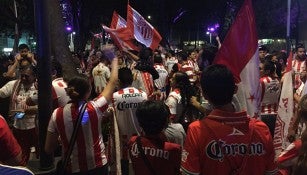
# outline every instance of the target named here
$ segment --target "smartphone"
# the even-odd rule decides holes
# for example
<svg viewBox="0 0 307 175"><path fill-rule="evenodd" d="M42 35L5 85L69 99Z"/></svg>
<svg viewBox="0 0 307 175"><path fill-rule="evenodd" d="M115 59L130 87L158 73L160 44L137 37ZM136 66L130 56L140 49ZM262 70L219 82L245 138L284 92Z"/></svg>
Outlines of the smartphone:
<svg viewBox="0 0 307 175"><path fill-rule="evenodd" d="M25 115L25 113L23 112L16 112L14 116L16 119L22 119Z"/></svg>

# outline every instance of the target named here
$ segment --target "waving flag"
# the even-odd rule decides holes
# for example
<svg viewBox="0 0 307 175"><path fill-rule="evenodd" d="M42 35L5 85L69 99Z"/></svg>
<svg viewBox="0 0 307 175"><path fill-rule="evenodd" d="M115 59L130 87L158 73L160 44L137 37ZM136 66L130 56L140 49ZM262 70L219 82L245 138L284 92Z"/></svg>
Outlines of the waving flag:
<svg viewBox="0 0 307 175"><path fill-rule="evenodd" d="M259 71L258 44L258 42L254 14L251 0L246 0L240 10L234 22L226 36L224 41L215 58L213 64L222 64L227 66L231 70L235 77L238 88L237 96L241 105L243 109L246 109L248 114L252 117L257 117L260 102Z"/></svg>
<svg viewBox="0 0 307 175"><path fill-rule="evenodd" d="M139 49L134 43L133 41L134 39L132 32L127 28L126 27L114 29L112 29L108 27L103 25L104 26L102 26L105 31L110 34L110 36L117 47L121 50L126 49L130 50L134 50L138 51Z"/></svg>
<svg viewBox="0 0 307 175"><path fill-rule="evenodd" d="M157 48L162 38L156 29L148 22L134 9L128 4L127 15L127 27L133 32L134 36L135 39L146 46L146 47L150 47L153 50Z"/></svg>
<svg viewBox="0 0 307 175"><path fill-rule="evenodd" d="M112 29L114 29L126 27L126 23L127 24L126 20L119 15L115 10L113 13L111 24L110 27Z"/></svg>
<svg viewBox="0 0 307 175"><path fill-rule="evenodd" d="M292 71L292 63L293 55L291 51L288 59L286 71L284 75L284 79L280 98L279 104L278 113L275 126L274 141L274 146L276 154L277 156L284 149L290 144L287 140L288 129L290 124L290 121L293 116L293 106L294 108L293 99L293 92Z"/></svg>

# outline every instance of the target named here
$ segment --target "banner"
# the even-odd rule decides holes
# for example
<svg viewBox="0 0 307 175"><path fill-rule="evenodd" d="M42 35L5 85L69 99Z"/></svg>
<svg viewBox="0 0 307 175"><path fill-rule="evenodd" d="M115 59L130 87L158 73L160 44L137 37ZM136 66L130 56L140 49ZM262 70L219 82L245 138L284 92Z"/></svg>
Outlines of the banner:
<svg viewBox="0 0 307 175"><path fill-rule="evenodd" d="M278 110L278 113L275 126L274 139L274 146L276 154L277 156L284 149L290 144L287 140L288 129L290 124L290 121L293 116L293 110L294 106L293 99L293 92L292 71L292 63L293 55L291 51L288 59L286 71L286 72L283 77L284 79L280 98Z"/></svg>
<svg viewBox="0 0 307 175"><path fill-rule="evenodd" d="M260 94L261 96L259 81L259 69L258 40L257 36L255 19L251 0L246 0L237 15L235 20L226 36L224 41L215 58L213 64L222 64L227 66L231 70L235 77L238 88L237 96L241 105L242 109L247 110L247 113L252 117L258 117L258 113L260 104Z"/></svg>
<svg viewBox="0 0 307 175"><path fill-rule="evenodd" d="M126 20L119 15L115 10L113 13L111 24L110 27L112 29L114 29L126 27L126 23L127 24Z"/></svg>
<svg viewBox="0 0 307 175"><path fill-rule="evenodd" d="M133 33L135 39L146 46L146 47L150 47L153 50L155 50L158 46L162 38L156 29L147 21L134 9L128 4L127 15L127 26Z"/></svg>

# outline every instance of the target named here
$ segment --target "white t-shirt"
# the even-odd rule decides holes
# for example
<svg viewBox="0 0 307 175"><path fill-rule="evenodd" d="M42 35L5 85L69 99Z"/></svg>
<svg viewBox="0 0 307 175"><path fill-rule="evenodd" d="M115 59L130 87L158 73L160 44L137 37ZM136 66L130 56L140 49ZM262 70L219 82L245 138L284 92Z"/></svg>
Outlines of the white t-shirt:
<svg viewBox="0 0 307 175"><path fill-rule="evenodd" d="M11 102L11 110L22 111L30 107L26 104L26 100L28 97L36 95L38 92L36 88L33 83L29 90L25 90L25 89L22 83L21 84L19 80L12 80L3 86L0 90L0 97L3 98L13 96ZM25 130L35 128L35 121L36 115L26 115L22 118L18 119L14 118L14 126L15 128ZM17 90L15 94L13 93L14 89L16 89ZM15 86L15 83L19 83L17 84ZM18 88L16 87L21 86Z"/></svg>
<svg viewBox="0 0 307 175"><path fill-rule="evenodd" d="M132 135L138 134L139 135L141 130L136 117L135 113L137 108L140 103L146 100L147 100L147 94L143 91L137 89L133 87L129 87L122 89L114 93L113 94L113 98L112 102L116 117L120 135L121 147L122 147L127 144L127 143Z"/></svg>
<svg viewBox="0 0 307 175"><path fill-rule="evenodd" d="M105 86L107 85L108 80L110 77L110 72L109 68L102 63L100 63L92 70L93 80L94 78L95 92L98 94L100 94Z"/></svg>

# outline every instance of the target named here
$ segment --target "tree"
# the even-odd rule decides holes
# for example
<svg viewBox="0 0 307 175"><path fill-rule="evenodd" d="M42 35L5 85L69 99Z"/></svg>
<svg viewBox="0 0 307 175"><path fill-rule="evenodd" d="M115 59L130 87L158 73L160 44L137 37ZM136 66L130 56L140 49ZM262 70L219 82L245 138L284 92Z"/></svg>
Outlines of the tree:
<svg viewBox="0 0 307 175"><path fill-rule="evenodd" d="M28 32L33 34L34 32L34 14L33 1L31 0L1 0L0 3L0 33L4 33L5 35L9 37L14 38L14 50L16 53L19 42L19 39L21 36L23 32Z"/></svg>

